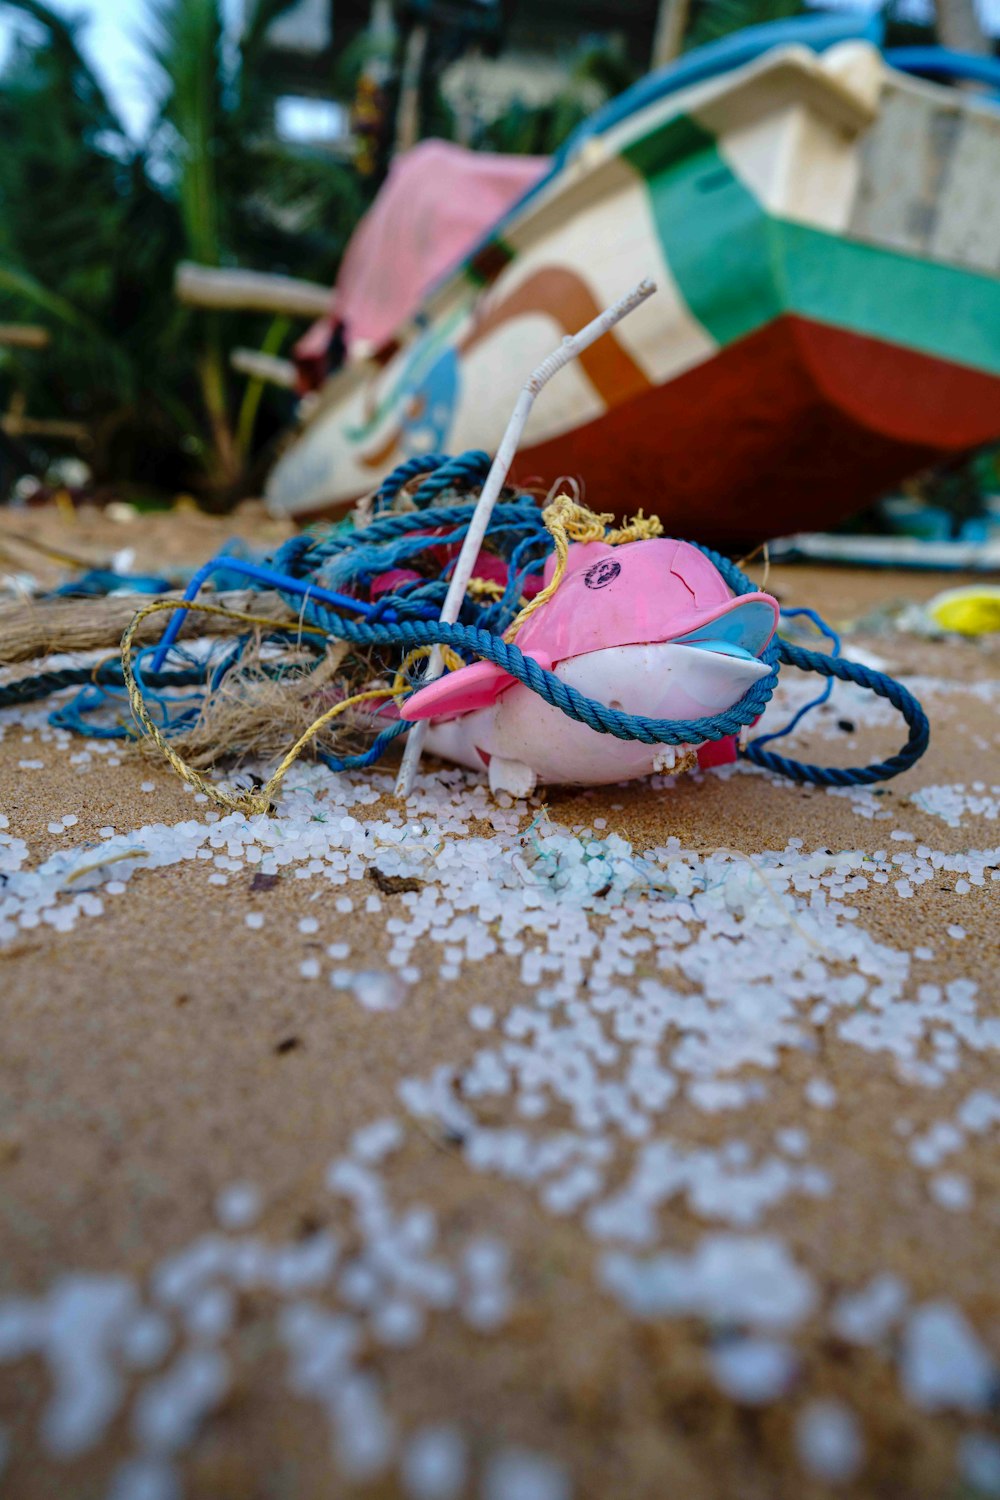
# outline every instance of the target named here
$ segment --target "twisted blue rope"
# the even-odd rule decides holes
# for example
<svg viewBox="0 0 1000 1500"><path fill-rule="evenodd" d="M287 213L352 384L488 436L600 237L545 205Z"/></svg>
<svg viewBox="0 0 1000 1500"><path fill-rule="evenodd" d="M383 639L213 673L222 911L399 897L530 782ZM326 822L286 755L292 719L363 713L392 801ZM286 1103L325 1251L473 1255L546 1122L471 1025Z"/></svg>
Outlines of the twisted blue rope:
<svg viewBox="0 0 1000 1500"><path fill-rule="evenodd" d="M469 450L459 456L445 459L416 490L413 497L414 504L421 510L429 505L441 494L451 488L467 491L473 486L484 481L491 466L490 456L482 450Z"/></svg>
<svg viewBox="0 0 1000 1500"><path fill-rule="evenodd" d="M103 663L97 670L89 666L61 668L16 679L0 686L0 709L19 706L45 698L71 687L77 687L84 684L111 689L124 688L120 662ZM158 688L190 686L204 681L204 667L186 667L147 674L147 682ZM79 728L79 732L95 737L93 726ZM62 726L55 716L60 710L50 716L50 722ZM75 729L79 727L74 723L67 723L65 727Z"/></svg>
<svg viewBox="0 0 1000 1500"><path fill-rule="evenodd" d="M327 559L342 552L351 553L362 547L379 546L406 537L408 533L419 533L425 548L439 546L442 540L436 533L439 528L466 527L475 510L475 502L433 508L434 536L428 536L429 516L418 511L378 517L359 533L339 531L317 536L306 533L293 537L280 548L272 560L272 569L299 578L312 574ZM551 546L551 539L542 522L537 504L525 495L513 501L498 502L490 519L490 528L494 533L521 532L528 528ZM394 553L386 551L381 554L381 564L385 570L395 565Z"/></svg>
<svg viewBox="0 0 1000 1500"><path fill-rule="evenodd" d="M829 677L822 691L800 707L787 724L778 730L756 737L754 744L759 747L774 740L787 737L810 712L827 701L832 693L833 679ZM831 641L831 654L835 657L840 656L841 646L839 635L814 611L808 608L786 608L781 610L781 617L786 618L807 617L824 636Z"/></svg>
<svg viewBox="0 0 1000 1500"><path fill-rule="evenodd" d="M751 742L742 753L752 763L796 781L824 786L848 787L854 785L866 785L892 778L911 768L926 751L930 738L929 722L918 700L893 678L855 662L814 652L781 639L779 643L780 660L799 669L857 684L886 699L903 717L909 729L907 741L901 750L887 759L864 767L843 768L819 766L792 760L763 749L755 742Z"/></svg>
<svg viewBox="0 0 1000 1500"><path fill-rule="evenodd" d="M389 474L376 492L374 500L374 510L376 514L391 505L405 484L419 475L433 471L449 460L447 455L432 454L414 456L405 461Z"/></svg>

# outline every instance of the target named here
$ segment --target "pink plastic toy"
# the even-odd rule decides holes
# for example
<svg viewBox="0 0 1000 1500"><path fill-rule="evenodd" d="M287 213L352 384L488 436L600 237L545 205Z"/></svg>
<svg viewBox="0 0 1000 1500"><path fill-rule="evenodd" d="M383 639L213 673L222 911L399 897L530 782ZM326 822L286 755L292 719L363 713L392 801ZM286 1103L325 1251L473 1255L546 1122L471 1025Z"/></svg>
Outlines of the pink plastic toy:
<svg viewBox="0 0 1000 1500"><path fill-rule="evenodd" d="M731 707L769 667L759 659L774 633L779 615L777 601L762 592L734 596L716 568L697 548L681 541L659 538L610 546L602 542L571 545L566 573L554 596L526 620L515 639L522 652L587 696L628 713L673 719L699 718ZM487 769L491 788L526 796L539 783L606 784L694 764L695 747L648 745L598 733L552 707L497 666L482 661L440 678L410 697L401 712L408 721L431 720L426 749L465 767ZM701 764L735 758L735 744L731 741L702 746ZM555 567L554 555L546 567L546 583Z"/></svg>

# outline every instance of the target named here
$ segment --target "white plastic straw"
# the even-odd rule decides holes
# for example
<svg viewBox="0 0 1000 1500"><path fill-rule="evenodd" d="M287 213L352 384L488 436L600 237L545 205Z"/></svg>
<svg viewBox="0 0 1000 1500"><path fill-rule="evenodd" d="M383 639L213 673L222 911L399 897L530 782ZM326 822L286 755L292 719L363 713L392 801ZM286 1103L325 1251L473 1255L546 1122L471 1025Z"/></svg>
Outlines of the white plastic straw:
<svg viewBox="0 0 1000 1500"><path fill-rule="evenodd" d="M534 401L544 385L563 367L612 328L656 291L656 283L645 278L625 296L611 306L574 335L567 335L559 346L535 369L522 389L484 485L455 566L440 618L445 623L455 623L494 507L516 453ZM410 796L430 722L422 719L410 730L395 789L400 797ZM441 649L434 647L423 682L428 683L440 676L443 666Z"/></svg>

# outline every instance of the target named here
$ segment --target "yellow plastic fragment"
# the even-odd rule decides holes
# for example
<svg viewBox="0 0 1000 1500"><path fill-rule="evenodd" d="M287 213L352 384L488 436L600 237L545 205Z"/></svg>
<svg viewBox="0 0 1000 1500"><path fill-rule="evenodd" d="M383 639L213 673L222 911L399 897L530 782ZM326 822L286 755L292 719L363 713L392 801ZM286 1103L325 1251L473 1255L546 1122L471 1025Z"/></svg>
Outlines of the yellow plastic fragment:
<svg viewBox="0 0 1000 1500"><path fill-rule="evenodd" d="M942 592L926 605L932 619L945 630L967 636L978 636L1000 631L1000 586L978 584Z"/></svg>

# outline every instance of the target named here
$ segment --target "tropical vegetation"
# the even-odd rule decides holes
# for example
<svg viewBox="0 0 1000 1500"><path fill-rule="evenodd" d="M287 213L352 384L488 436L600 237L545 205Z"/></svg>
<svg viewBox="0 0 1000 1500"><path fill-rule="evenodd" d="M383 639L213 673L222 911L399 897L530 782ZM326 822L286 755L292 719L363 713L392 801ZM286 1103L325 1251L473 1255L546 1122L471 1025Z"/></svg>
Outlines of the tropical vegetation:
<svg viewBox="0 0 1000 1500"><path fill-rule="evenodd" d="M94 439L88 457L98 478L197 490L223 500L241 484L252 440L239 403L259 398L228 372L226 350L239 341L261 346L268 340L269 324L187 311L177 304L173 290L174 267L182 260L292 272L331 285L343 247L364 205L364 191L350 166L278 139L264 40L268 26L293 0L255 0L241 36L226 35L220 0L149 0L146 42L150 88L160 102L144 139L132 139L79 45L77 29L39 0L1 0L4 10L19 12L34 24L15 46L0 79L0 314L0 321L42 321L53 337L45 354L7 349L0 373L0 394L17 393L33 416L79 420Z"/></svg>

